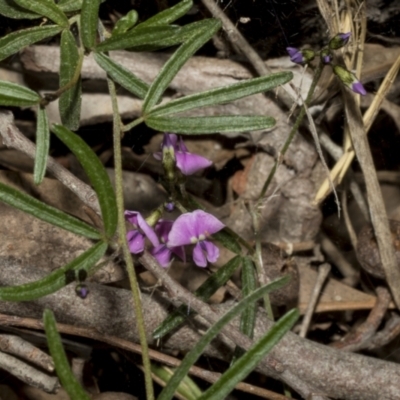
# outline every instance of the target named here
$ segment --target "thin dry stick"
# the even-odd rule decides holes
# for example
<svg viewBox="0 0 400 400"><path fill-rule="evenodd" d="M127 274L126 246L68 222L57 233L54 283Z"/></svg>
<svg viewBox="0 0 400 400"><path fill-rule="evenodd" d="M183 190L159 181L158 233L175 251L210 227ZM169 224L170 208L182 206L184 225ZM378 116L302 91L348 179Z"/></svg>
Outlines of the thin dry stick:
<svg viewBox="0 0 400 400"><path fill-rule="evenodd" d="M325 264L320 265L318 269L318 274L309 303L308 304L307 310L304 316L300 331L299 336L304 338L306 335L318 300L321 293L322 288L330 272L331 268L328 263L323 263Z"/></svg>

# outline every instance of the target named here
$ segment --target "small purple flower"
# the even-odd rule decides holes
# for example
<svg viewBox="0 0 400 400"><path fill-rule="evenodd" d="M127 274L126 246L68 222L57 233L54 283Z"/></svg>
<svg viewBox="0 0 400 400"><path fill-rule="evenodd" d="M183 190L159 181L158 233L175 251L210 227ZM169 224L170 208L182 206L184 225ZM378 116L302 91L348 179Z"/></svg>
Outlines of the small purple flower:
<svg viewBox="0 0 400 400"><path fill-rule="evenodd" d="M80 283L75 287L75 291L77 295L78 296L83 299L84 299L88 296L89 292L89 287L88 289L87 285Z"/></svg>
<svg viewBox="0 0 400 400"><path fill-rule="evenodd" d="M219 250L212 242L207 239L210 235L219 231L224 228L225 225L212 215L201 210L197 210L193 212L182 214L174 223L170 232L169 232L167 245L171 248L193 244L195 244L193 252L193 259L196 265L200 267L206 267L207 263L207 260L212 263L216 261L219 256Z"/></svg>
<svg viewBox="0 0 400 400"><path fill-rule="evenodd" d="M296 48L291 47L287 47L286 49L290 57L290 60L295 63L300 64L302 64L304 61L303 55L302 55L301 51Z"/></svg>
<svg viewBox="0 0 400 400"><path fill-rule="evenodd" d="M125 211L125 219L132 224L135 229L127 232L127 240L129 247L131 253L136 254L143 252L145 245L145 238L147 237L150 241L154 247L159 246L159 241L156 234L152 228L148 224L139 212L133 211Z"/></svg>
<svg viewBox="0 0 400 400"><path fill-rule="evenodd" d="M332 38L329 43L329 48L335 50L339 49L343 47L348 43L351 36L351 32L346 32L348 33L339 33Z"/></svg>
<svg viewBox="0 0 400 400"><path fill-rule="evenodd" d="M168 236L175 221L164 220L160 219L157 223L155 227L155 231L159 238L161 243L152 249L151 248L151 253L157 260L159 264L163 267L167 267L170 263L172 255L173 254L177 255L180 258L185 261L185 254L183 246L173 247L167 246Z"/></svg>
<svg viewBox="0 0 400 400"><path fill-rule="evenodd" d="M183 142L182 138L178 139L178 135L165 133L163 142L162 147L162 153L160 152L155 153L154 156L156 159L161 160L166 152L168 151L170 155L174 158L176 163L176 167L185 175L191 175L202 169L209 167L212 163L211 161L203 157L196 154L190 153L187 148Z"/></svg>
<svg viewBox="0 0 400 400"><path fill-rule="evenodd" d="M365 89L361 83L352 72L349 71L343 67L336 65L332 67L334 72L342 82L354 92L361 95L366 95L366 91Z"/></svg>
<svg viewBox="0 0 400 400"><path fill-rule="evenodd" d="M175 209L175 205L174 202L166 202L165 204L164 202L164 207L167 212L171 212Z"/></svg>

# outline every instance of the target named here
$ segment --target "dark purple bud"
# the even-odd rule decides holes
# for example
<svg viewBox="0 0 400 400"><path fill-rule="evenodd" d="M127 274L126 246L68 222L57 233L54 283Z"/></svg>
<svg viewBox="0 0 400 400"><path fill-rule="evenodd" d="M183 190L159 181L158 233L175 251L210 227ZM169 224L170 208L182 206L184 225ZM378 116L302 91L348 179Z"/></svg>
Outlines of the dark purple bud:
<svg viewBox="0 0 400 400"><path fill-rule="evenodd" d="M307 49L302 50L298 50L297 48L288 47L286 49L289 55L292 62L299 64L306 64L310 62L314 59L315 55L314 51Z"/></svg>
<svg viewBox="0 0 400 400"><path fill-rule="evenodd" d="M335 50L339 49L343 47L348 43L351 36L351 32L346 32L348 33L339 33L332 38L329 43L329 45L328 45L330 49Z"/></svg>
<svg viewBox="0 0 400 400"><path fill-rule="evenodd" d="M169 212L172 212L174 210L175 206L173 202L166 202L164 205L165 210Z"/></svg>
<svg viewBox="0 0 400 400"><path fill-rule="evenodd" d="M336 75L342 82L354 92L361 95L366 95L366 91L362 84L361 83L352 72L349 71L343 67L336 65L334 67L333 65L333 70Z"/></svg>

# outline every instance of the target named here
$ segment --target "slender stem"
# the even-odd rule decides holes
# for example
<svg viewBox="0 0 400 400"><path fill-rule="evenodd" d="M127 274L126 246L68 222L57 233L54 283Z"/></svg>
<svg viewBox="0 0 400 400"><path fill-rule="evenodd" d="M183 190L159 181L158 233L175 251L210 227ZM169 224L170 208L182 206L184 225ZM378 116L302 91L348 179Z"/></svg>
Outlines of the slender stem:
<svg viewBox="0 0 400 400"><path fill-rule="evenodd" d="M122 126L118 109L117 97L114 83L109 79L107 79L110 94L112 102L113 112L113 138L114 150L115 180L116 196L118 211L118 228L119 241L121 245L127 269L133 298L138 330L142 352L142 356L145 378L146 396L147 400L154 400L154 393L151 372L151 368L145 327L142 309L141 298L137 279L131 255L126 240L126 232L124 214L123 186L122 171L121 142Z"/></svg>
<svg viewBox="0 0 400 400"><path fill-rule="evenodd" d="M292 128L288 137L279 153L276 161L262 189L260 194L258 204L265 195L278 167L281 163L285 154L306 114L306 107L308 107L310 103L318 82L320 78L324 65L321 60L318 64L314 74L313 80L309 89L307 97L305 101L305 106L302 106L298 116Z"/></svg>
<svg viewBox="0 0 400 400"><path fill-rule="evenodd" d="M126 132L132 129L144 121L143 117L141 117L134 120L130 123L126 125L122 126L122 132Z"/></svg>

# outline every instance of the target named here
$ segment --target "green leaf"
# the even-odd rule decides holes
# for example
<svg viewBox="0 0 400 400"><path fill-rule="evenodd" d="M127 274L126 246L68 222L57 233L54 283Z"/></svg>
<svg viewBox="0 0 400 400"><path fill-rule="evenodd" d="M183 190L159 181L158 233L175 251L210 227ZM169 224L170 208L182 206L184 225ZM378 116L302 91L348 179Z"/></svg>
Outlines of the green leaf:
<svg viewBox="0 0 400 400"><path fill-rule="evenodd" d="M60 87L67 85L73 78L77 69L80 65L80 55L73 34L68 30L64 30L61 35L60 50L60 78L59 83ZM63 93L62 94L59 99L59 108L62 124L72 130L76 130L79 128L81 105L81 97L82 89L80 76L75 85Z"/></svg>
<svg viewBox="0 0 400 400"><path fill-rule="evenodd" d="M158 103L162 95L167 88L174 77L190 57L216 33L221 26L221 22L219 20L211 19L201 21L197 26L197 30L193 32L191 36L180 46L165 64L151 85L143 104L143 114L149 113L154 106Z"/></svg>
<svg viewBox="0 0 400 400"><path fill-rule="evenodd" d="M84 47L91 50L95 47L98 22L98 16L101 0L83 0L82 4L81 15L81 37Z"/></svg>
<svg viewBox="0 0 400 400"><path fill-rule="evenodd" d="M241 254L242 251L240 246L238 242L235 237L232 236L227 229L224 229L214 234L213 235L214 239L218 241L225 247L232 252L236 254Z"/></svg>
<svg viewBox="0 0 400 400"><path fill-rule="evenodd" d="M0 0L0 14L6 17L16 19L36 19L41 18L41 15L31 12L21 7L17 4L16 4L14 0Z"/></svg>
<svg viewBox="0 0 400 400"><path fill-rule="evenodd" d="M283 286L288 282L289 278L284 276L283 278L276 280L265 286L260 288L247 297L241 300L237 305L232 308L212 326L208 330L200 339L194 347L185 357L166 387L161 392L157 400L168 400L172 398L179 383L187 374L190 368L202 354L204 350L217 334L221 331L223 327L250 305L266 294ZM219 399L225 398L223 395Z"/></svg>
<svg viewBox="0 0 400 400"><path fill-rule="evenodd" d="M108 247L106 243L98 242L98 243L80 255L71 262L60 268L52 272L43 278L37 281L28 283L22 285L9 287L0 287L0 299L4 301L31 301L53 293L72 282L68 273L70 271L74 271L74 279L77 271L89 271L101 258L105 253Z"/></svg>
<svg viewBox="0 0 400 400"><path fill-rule="evenodd" d="M70 25L68 19L62 10L55 4L53 0L14 0L16 4L23 8L38 14L49 19L57 24L62 28L66 28Z"/></svg>
<svg viewBox="0 0 400 400"><path fill-rule="evenodd" d="M137 77L128 70L119 64L114 61L109 57L102 53L94 53L94 57L96 61L101 68L106 71L109 76L116 82L130 92L143 100L146 95L149 85L143 81Z"/></svg>
<svg viewBox="0 0 400 400"><path fill-rule="evenodd" d="M257 284L255 274L255 267L253 261L248 257L244 257L243 262L241 274L242 282L242 293L244 297L249 295L256 290ZM253 338L254 329L256 318L256 311L257 309L255 304L251 304L250 306L243 311L241 318L240 329L242 333L251 338Z"/></svg>
<svg viewBox="0 0 400 400"><path fill-rule="evenodd" d="M137 23L138 19L138 14L136 10L130 10L127 14L119 19L115 25L112 31L112 35L115 35L124 33L130 29Z"/></svg>
<svg viewBox="0 0 400 400"><path fill-rule="evenodd" d="M149 117L145 119L145 123L151 128L159 131L172 132L179 134L188 134L192 135L199 134L229 133L234 132L242 132L272 128L276 123L275 119L271 117L255 116L228 116L215 116L193 117Z"/></svg>
<svg viewBox="0 0 400 400"><path fill-rule="evenodd" d="M257 365L265 356L282 338L295 324L299 317L299 313L297 309L293 309L284 315L259 341L240 358L221 376L219 380L208 389L198 400L219 400L227 397L228 394L233 390L237 383L241 382Z"/></svg>
<svg viewBox="0 0 400 400"><path fill-rule="evenodd" d="M68 360L63 347L60 336L57 330L56 323L53 313L49 309L45 309L43 316L45 331L50 353L54 363L57 374L63 387L71 399L78 400L90 400L89 396L83 389L75 377L69 365Z"/></svg>
<svg viewBox="0 0 400 400"><path fill-rule="evenodd" d="M5 81L0 81L0 105L5 106L29 106L34 105L39 103L41 99L39 94L26 87L13 83Z"/></svg>
<svg viewBox="0 0 400 400"><path fill-rule="evenodd" d="M111 37L100 43L96 47L96 52L105 52L114 50L131 49L139 46L150 45L155 45L163 47L167 47L181 42L183 39L180 34L182 28L175 26L159 26L155 27L135 28L124 33L111 36Z"/></svg>
<svg viewBox="0 0 400 400"><path fill-rule="evenodd" d="M235 84L187 96L171 101L165 104L154 107L148 115L153 117L156 116L163 116L186 111L203 107L226 103L232 101L248 96L270 90L291 80L293 77L293 72L281 72L274 74L252 79L245 80Z"/></svg>
<svg viewBox="0 0 400 400"><path fill-rule="evenodd" d="M202 392L193 380L190 377L186 376L179 384L176 390L176 393L186 400L197 400L197 398L201 396ZM151 365L151 370L154 375L167 384L173 374L176 369L164 366L159 366L153 363Z"/></svg>
<svg viewBox="0 0 400 400"><path fill-rule="evenodd" d="M60 26L51 25L46 26L40 26L32 28L17 31L9 34L5 36L0 39L0 61L4 59L30 45L44 39L58 34L61 30Z"/></svg>
<svg viewBox="0 0 400 400"><path fill-rule="evenodd" d="M110 239L115 232L117 225L117 209L114 191L107 173L99 159L89 146L78 136L63 126L55 124L51 129L57 136L72 152L76 157L82 166L90 180L93 187L97 194L99 200L106 236Z"/></svg>
<svg viewBox="0 0 400 400"><path fill-rule="evenodd" d="M36 134L36 148L34 170L34 183L37 185L41 183L45 175L48 155L50 142L50 134L48 118L46 112L45 108L39 106L38 111L37 117Z"/></svg>
<svg viewBox="0 0 400 400"><path fill-rule="evenodd" d="M193 0L184 0L174 6L167 9L161 12L150 18L138 25L138 27L144 27L162 25L166 25L170 24L187 13L191 9L193 5Z"/></svg>
<svg viewBox="0 0 400 400"><path fill-rule="evenodd" d="M0 200L9 205L34 216L39 219L74 233L80 235L93 239L99 239L101 234L93 227L82 221L42 202L30 196L0 182Z"/></svg>
<svg viewBox="0 0 400 400"><path fill-rule="evenodd" d="M203 301L207 301L213 294L229 280L235 271L240 265L242 261L241 257L237 256L230 260L223 266L214 273L196 290L194 294ZM180 326L186 319L190 315L196 314L191 312L189 307L185 305L180 305L176 310L169 314L167 318L155 329L152 335L154 339L159 339Z"/></svg>
<svg viewBox="0 0 400 400"><path fill-rule="evenodd" d="M67 13L75 11L81 10L82 6L82 0L60 0L58 3L59 8L64 12Z"/></svg>

